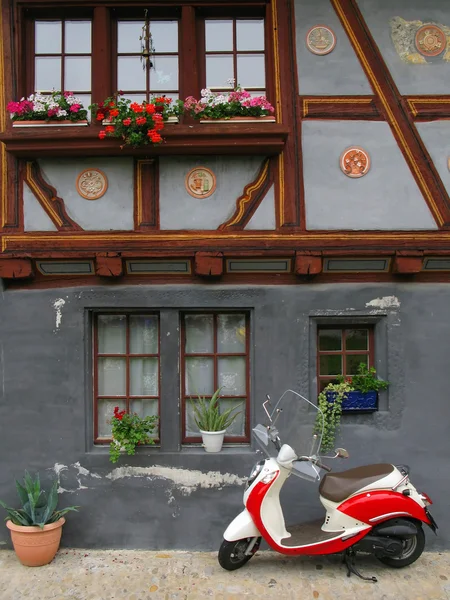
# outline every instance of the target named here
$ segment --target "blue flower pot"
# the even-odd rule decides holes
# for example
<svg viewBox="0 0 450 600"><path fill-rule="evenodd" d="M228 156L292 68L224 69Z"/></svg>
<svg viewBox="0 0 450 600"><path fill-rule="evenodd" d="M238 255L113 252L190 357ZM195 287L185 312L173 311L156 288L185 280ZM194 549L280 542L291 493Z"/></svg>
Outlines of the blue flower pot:
<svg viewBox="0 0 450 600"><path fill-rule="evenodd" d="M376 411L378 408L378 393L375 391L365 392L355 391L351 391L347 393L342 402L342 409L344 412L359 411ZM333 402L336 396L336 392L327 392L326 394L329 402Z"/></svg>

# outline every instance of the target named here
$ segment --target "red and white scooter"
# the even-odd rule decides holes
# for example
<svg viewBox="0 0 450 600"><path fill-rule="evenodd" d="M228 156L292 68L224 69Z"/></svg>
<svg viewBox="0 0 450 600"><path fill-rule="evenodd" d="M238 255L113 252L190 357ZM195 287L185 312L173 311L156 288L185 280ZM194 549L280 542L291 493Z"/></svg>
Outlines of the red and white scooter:
<svg viewBox="0 0 450 600"><path fill-rule="evenodd" d="M436 533L437 525L426 507L432 503L427 494L418 492L409 479L409 467L386 464L374 464L355 468L332 475L326 474L319 485L320 500L326 511L325 520L286 527L280 500L281 488L291 474L312 481L320 480L319 470L331 471L318 454L322 436L315 435L307 455L298 454L290 445L281 443L276 423L282 412L281 402L290 394L303 403L303 413L308 406L320 412L316 406L295 391L287 390L281 397L271 415L266 409L269 399L262 404L270 422L269 426L257 425L253 430L254 436L268 457L254 466L247 481L244 496L244 509L226 529L218 557L220 565L227 570L239 569L257 552L262 538L275 550L285 555L319 555L343 553L348 572L370 581L376 581L375 577L362 577L355 566L356 551L374 554L384 564L397 568L409 565L418 559L424 549L426 539L421 524L425 523ZM327 458L348 458L348 452L343 449L336 449L335 455ZM287 421L292 436L292 415ZM269 456L272 445L276 451L276 457ZM292 400L285 411L292 412Z"/></svg>

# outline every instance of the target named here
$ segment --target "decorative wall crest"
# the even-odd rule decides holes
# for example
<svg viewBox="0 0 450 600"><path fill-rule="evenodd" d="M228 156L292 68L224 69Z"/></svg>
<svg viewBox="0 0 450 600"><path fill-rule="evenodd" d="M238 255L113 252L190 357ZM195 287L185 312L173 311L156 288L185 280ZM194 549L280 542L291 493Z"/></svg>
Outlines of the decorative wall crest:
<svg viewBox="0 0 450 600"><path fill-rule="evenodd" d="M418 52L424 56L429 57L437 56L443 52L446 47L447 41L444 31L439 27L435 25L423 25L417 32L415 38L415 44Z"/></svg>
<svg viewBox="0 0 450 600"><path fill-rule="evenodd" d="M369 171L371 162L368 153L363 149L356 146L345 149L342 153L340 159L340 166L343 173L349 177L354 178L358 178L364 176Z"/></svg>
<svg viewBox="0 0 450 600"><path fill-rule="evenodd" d="M427 23L419 20L409 21L397 16L390 19L391 35L395 48L400 58L405 62L412 64L426 64L434 57L439 57L435 60L442 60L450 62L450 28L440 23Z"/></svg>
<svg viewBox="0 0 450 600"><path fill-rule="evenodd" d="M88 200L96 200L102 197L108 189L108 181L106 175L100 170L96 168L90 168L82 171L78 176L76 183L76 188L79 195Z"/></svg>
<svg viewBox="0 0 450 600"><path fill-rule="evenodd" d="M321 25L316 25L309 30L306 36L306 46L311 52L317 55L325 55L331 53L336 44L336 37L333 31L329 27Z"/></svg>
<svg viewBox="0 0 450 600"><path fill-rule="evenodd" d="M186 189L190 195L196 198L206 198L212 195L216 188L216 178L214 174L210 169L203 167L197 167L190 170L187 175L185 181L185 185Z"/></svg>

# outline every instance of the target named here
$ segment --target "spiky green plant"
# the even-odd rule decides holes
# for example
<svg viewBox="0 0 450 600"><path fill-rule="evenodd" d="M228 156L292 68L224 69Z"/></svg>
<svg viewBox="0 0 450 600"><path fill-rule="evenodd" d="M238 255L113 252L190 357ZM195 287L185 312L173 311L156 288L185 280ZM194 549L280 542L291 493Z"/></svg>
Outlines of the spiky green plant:
<svg viewBox="0 0 450 600"><path fill-rule="evenodd" d="M217 389L209 400L204 396L198 395L198 400L193 402L194 420L200 430L211 432L226 430L234 421L241 411L232 414L239 406L228 409L222 413L220 410L219 401L221 388Z"/></svg>
<svg viewBox="0 0 450 600"><path fill-rule="evenodd" d="M0 505L7 511L8 515L5 520L10 519L13 524L20 526L39 526L42 530L45 525L56 522L69 511L77 511L77 506L68 507L61 510L56 510L58 499L58 484L55 479L48 495L45 491L41 489L39 474L33 479L27 471L25 471L24 482L23 486L16 480L16 488L22 505L22 509L14 509L7 506L4 502L0 501Z"/></svg>

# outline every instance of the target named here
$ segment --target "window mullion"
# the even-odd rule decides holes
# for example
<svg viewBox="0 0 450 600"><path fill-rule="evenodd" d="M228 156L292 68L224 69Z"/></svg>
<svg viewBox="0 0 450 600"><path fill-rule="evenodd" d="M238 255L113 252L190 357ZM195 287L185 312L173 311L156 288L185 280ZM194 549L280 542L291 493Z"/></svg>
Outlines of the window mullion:
<svg viewBox="0 0 450 600"><path fill-rule="evenodd" d="M92 25L92 69L91 73L92 89L92 102L101 102L112 93L113 89L112 82L112 65L116 65L116 59L111 63L111 22L109 9L104 6L96 6L94 10Z"/></svg>
<svg viewBox="0 0 450 600"><path fill-rule="evenodd" d="M160 424L161 450L169 452L180 450L181 430L181 422L180 415L185 409L181 402L180 371L180 362L183 356L183 351L180 347L179 322L178 311L174 309L163 309L160 313ZM181 372L185 370L182 364Z"/></svg>
<svg viewBox="0 0 450 600"><path fill-rule="evenodd" d="M180 98L185 98L189 96L193 96L197 98L200 90L199 71L199 64L198 59L200 51L204 57L204 31L201 37L198 35L195 11L195 7L184 5L181 11L181 20L179 26L179 94Z"/></svg>

